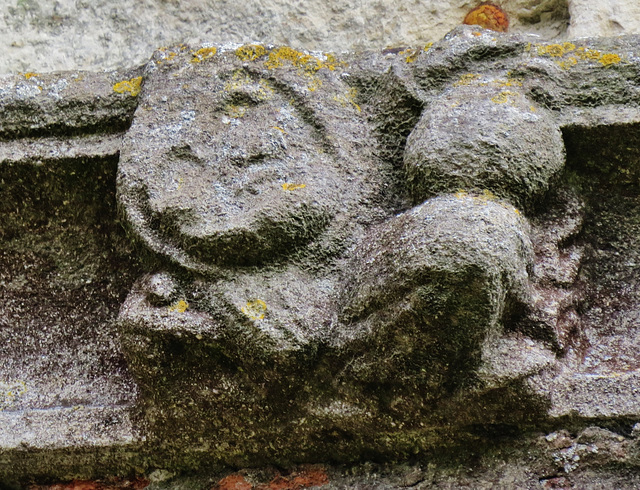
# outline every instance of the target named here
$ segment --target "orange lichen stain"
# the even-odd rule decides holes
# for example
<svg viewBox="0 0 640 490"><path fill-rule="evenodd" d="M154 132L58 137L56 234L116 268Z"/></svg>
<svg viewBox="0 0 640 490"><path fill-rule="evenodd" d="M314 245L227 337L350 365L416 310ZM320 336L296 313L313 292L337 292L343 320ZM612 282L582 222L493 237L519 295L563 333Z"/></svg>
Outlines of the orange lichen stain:
<svg viewBox="0 0 640 490"><path fill-rule="evenodd" d="M205 47L193 52L192 51L192 56L191 63L199 63L208 59L212 58L217 52L217 48L213 47Z"/></svg>
<svg viewBox="0 0 640 490"><path fill-rule="evenodd" d="M621 58L619 55L611 53L606 53L608 54L604 54L597 60L604 66L608 66L612 64L616 64L621 62Z"/></svg>
<svg viewBox="0 0 640 490"><path fill-rule="evenodd" d="M246 481L246 480L242 475L238 474L232 474L220 480L213 488L215 490L251 490L254 488L252 484Z"/></svg>
<svg viewBox="0 0 640 490"><path fill-rule="evenodd" d="M237 57L244 61L253 61L264 56L268 53L267 49L263 45L249 44L236 49L235 53Z"/></svg>
<svg viewBox="0 0 640 490"><path fill-rule="evenodd" d="M324 469L319 468L317 469L307 469L294 473L287 477L283 476L278 476L265 485L256 485L255 490L299 490L322 486L329 483L329 478Z"/></svg>
<svg viewBox="0 0 640 490"><path fill-rule="evenodd" d="M168 307L168 311L171 312L183 313L184 312L188 309L189 305L185 300L180 300Z"/></svg>
<svg viewBox="0 0 640 490"><path fill-rule="evenodd" d="M466 16L462 24L473 25L477 25L486 29L501 32L507 32L509 25L509 21L506 13L501 8L494 4L490 3L483 3L471 10Z"/></svg>
<svg viewBox="0 0 640 490"><path fill-rule="evenodd" d="M32 485L27 488L30 490L126 490L142 490L150 485L150 481L143 478L126 479L118 478L103 480L76 480L66 483L61 483L49 485Z"/></svg>
<svg viewBox="0 0 640 490"><path fill-rule="evenodd" d="M306 468L298 471L294 472L287 476L277 475L267 483L259 483L253 484L246 480L244 476L238 473L230 475L222 479L214 486L212 490L300 490L322 486L328 484L330 480L324 468Z"/></svg>
<svg viewBox="0 0 640 490"><path fill-rule="evenodd" d="M37 77L40 75L37 73L31 72L27 72L23 74L24 76L27 80L33 78L33 77Z"/></svg>
<svg viewBox="0 0 640 490"><path fill-rule="evenodd" d="M129 92L131 96L138 96L141 90L142 78L141 76L132 79L119 82L113 85L113 90L118 93L122 93Z"/></svg>
<svg viewBox="0 0 640 490"><path fill-rule="evenodd" d="M306 187L306 184L285 183L284 183L282 186L283 190L287 191L291 191L304 188Z"/></svg>
<svg viewBox="0 0 640 490"><path fill-rule="evenodd" d="M242 307L241 311L250 318L254 320L260 320L264 319L267 309L266 303L263 300L257 299L247 301L246 306Z"/></svg>

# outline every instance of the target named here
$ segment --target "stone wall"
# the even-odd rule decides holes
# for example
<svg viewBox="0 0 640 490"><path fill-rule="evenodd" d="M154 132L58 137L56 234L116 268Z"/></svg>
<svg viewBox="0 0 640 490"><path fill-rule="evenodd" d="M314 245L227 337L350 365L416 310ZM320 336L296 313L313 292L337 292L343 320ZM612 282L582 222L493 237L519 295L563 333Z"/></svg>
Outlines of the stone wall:
<svg viewBox="0 0 640 490"><path fill-rule="evenodd" d="M384 0L319 1L292 2L280 0L263 0L250 2L149 0L117 3L103 1L61 0L54 2L40 2L36 0L2 0L0 12L0 39L5 48L0 63L0 73L82 69L97 70L133 66L143 63L156 48L184 42L194 44L209 42L216 44L256 42L291 45L300 49L339 52L353 50L422 45L439 39L461 22L469 11L479 3L466 0L442 0L395 2ZM505 0L500 3L510 18L510 32L527 32L540 35L542 40L640 33L640 8L634 0Z"/></svg>

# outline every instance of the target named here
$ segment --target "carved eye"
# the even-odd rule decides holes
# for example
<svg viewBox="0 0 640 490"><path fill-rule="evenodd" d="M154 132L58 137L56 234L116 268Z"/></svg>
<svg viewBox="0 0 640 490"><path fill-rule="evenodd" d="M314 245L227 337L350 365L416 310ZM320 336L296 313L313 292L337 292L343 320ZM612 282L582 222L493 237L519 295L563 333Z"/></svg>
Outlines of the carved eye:
<svg viewBox="0 0 640 490"><path fill-rule="evenodd" d="M509 21L506 13L499 7L491 3L483 3L471 10L464 19L463 24L472 25L477 25L484 28L500 32L507 32L509 25Z"/></svg>

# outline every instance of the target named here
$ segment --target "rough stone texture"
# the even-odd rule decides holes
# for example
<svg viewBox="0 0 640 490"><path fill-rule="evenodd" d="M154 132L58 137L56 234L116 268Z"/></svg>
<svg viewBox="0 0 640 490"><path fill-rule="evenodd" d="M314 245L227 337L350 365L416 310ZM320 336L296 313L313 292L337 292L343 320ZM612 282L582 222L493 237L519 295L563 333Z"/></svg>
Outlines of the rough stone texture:
<svg viewBox="0 0 640 490"><path fill-rule="evenodd" d="M0 62L0 73L84 69L98 70L143 64L157 48L184 42L192 44L211 42L217 44L259 42L290 45L309 50L338 51L418 45L437 40L462 21L467 13L479 3L466 0L409 1L401 3L377 0L328 2L316 0L295 3L284 0L263 0L243 3L210 0L121 2L61 0L54 3L38 2L34 0L3 0L0 4L0 38L6 49ZM577 20L571 24L577 37L586 32L591 36L639 32L637 10L633 1L610 0L604 4L590 0L504 0L501 4L509 16L511 32L539 33L544 39L563 37L571 20L568 12L576 12ZM590 15L595 6L599 9L600 16Z"/></svg>
<svg viewBox="0 0 640 490"><path fill-rule="evenodd" d="M633 37L554 43L484 31L474 26L459 28L429 49L376 51L337 58L278 47L246 46L240 50L182 46L158 51L145 70L91 75L77 93L63 85L78 73L37 76L12 76L3 81L3 224L3 355L0 366L3 425L0 476L25 483L30 477L69 478L151 471L159 488L175 472L224 464L233 466L378 460L417 461L420 465L380 478L381 489L421 484L480 487L490 482L519 487L582 485L590 480L613 485L638 469L637 405L638 213L639 40ZM563 169L529 167L530 181L510 193L492 176L496 193L480 184L454 194L420 177L435 196L417 196L403 162L418 138L408 136L444 94L461 93L471 79L515 91L546 115L543 129L562 137L567 159ZM497 124L481 84L469 111L489 128ZM215 469L208 484L242 478ZM489 467L485 476L462 471L474 463ZM273 481L276 476L244 473L256 483ZM337 485L354 481L349 474L335 470ZM354 480L376 483L375 468ZM455 148L456 133L446 131L444 146Z"/></svg>
<svg viewBox="0 0 640 490"><path fill-rule="evenodd" d="M422 118L408 137L404 160L411 194L414 202L418 203L433 195L464 189L486 190L509 200L519 206L528 206L550 188L551 181L563 167L565 162L564 147L559 127L549 114L518 91L518 80L501 81L489 76L481 77L476 74L469 74L441 96L431 101Z"/></svg>
<svg viewBox="0 0 640 490"><path fill-rule="evenodd" d="M87 455L76 455L83 464L92 467L90 454L106 453L105 468L117 468L122 456L141 436L131 423L129 412L138 391L125 365L113 323L126 290L137 275L137 261L117 219L115 203L115 177L122 130L129 120L136 101L129 93L120 94L112 87L123 78L130 79L135 73L94 74L75 72L59 75L6 77L2 81L2 140L0 147L2 207L0 271L1 296L0 351L1 476L9 474L75 475L69 455L84 446Z"/></svg>

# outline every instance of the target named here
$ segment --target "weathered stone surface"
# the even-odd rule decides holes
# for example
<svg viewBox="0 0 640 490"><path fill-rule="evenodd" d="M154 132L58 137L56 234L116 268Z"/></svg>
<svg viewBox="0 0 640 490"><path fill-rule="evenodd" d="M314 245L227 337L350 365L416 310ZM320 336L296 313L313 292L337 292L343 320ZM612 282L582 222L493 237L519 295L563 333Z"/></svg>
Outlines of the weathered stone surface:
<svg viewBox="0 0 640 490"><path fill-rule="evenodd" d="M303 49L341 52L347 50L380 49L390 46L406 46L419 45L438 40L462 21L475 4L464 1L443 0L424 2L397 3L387 0L347 1L327 1L309 0L296 4L283 0L262 0L246 3L192 0L173 2L150 0L133 3L120 2L60 0L54 4L44 4L33 1L6 0L0 15L0 37L7 48L0 64L0 73L84 69L91 70L110 69L144 63L157 48L187 41L193 45L208 42L219 44L261 42L293 45ZM588 29L574 35L608 35L638 32L638 20L614 12L618 4L631 13L632 2L613 1L608 3L609 15L601 19L588 18L586 10L594 8L593 2L584 0L505 0L500 3L510 17L510 32L531 32L548 39L564 36L569 19L568 6L577 3L575 29ZM620 23L622 31L610 32L606 23L609 19Z"/></svg>
<svg viewBox="0 0 640 490"><path fill-rule="evenodd" d="M129 412L137 397L137 388L127 370L113 323L124 294L139 273L131 248L116 217L115 178L121 134L135 107L135 97L114 91L114 83L133 78L134 72L115 74L73 73L28 77L5 77L0 88L2 103L0 157L1 220L0 225L0 314L0 461L0 482L14 475L57 477L92 474L101 464L106 471L120 471L124 467L130 468L129 453L144 436L133 425Z"/></svg>
<svg viewBox="0 0 640 490"><path fill-rule="evenodd" d="M147 110L138 111L125 140L119 170L119 197L132 228L151 249L167 254L175 261L191 269L215 274L216 268L258 265L291 255L315 241L324 240L322 254L345 247L345 227L350 227L352 236L362 224L380 214L377 201L382 201L383 173L375 171L371 139L365 125L355 123L361 110L355 100L356 91L340 79L342 65L333 58L318 58L283 47L267 52L261 45L215 55L215 48L194 53L183 50L159 52L149 70L140 104Z"/></svg>
<svg viewBox="0 0 640 490"><path fill-rule="evenodd" d="M168 473L215 464L294 464L302 461L423 458L485 448L506 434L545 431L549 436L536 439L536 468L502 474L499 481L556 485L573 481L602 464L637 467L637 379L638 189L638 39L630 38L548 44L466 26L428 49L355 54L340 59L280 47L246 46L238 50L183 46L159 51L140 75L96 75L87 90L21 94L27 77L6 79L7 130L2 146L4 209L2 231L6 266L2 272L5 351L0 364L0 410L13 431L3 436L1 475L69 476L163 467ZM458 117L475 129L460 136L453 125L432 141L458 152L457 140L481 148L486 133L500 141L493 157L505 180L471 170L460 192L452 183L429 189L411 184L412 172L434 147L422 143L441 129L429 116L447 96L468 104ZM513 90L514 105L499 108L526 127L528 115L544 115L539 129L549 135L535 144L499 138L493 98L502 95L508 105ZM87 434L89 448L75 467L78 429ZM556 156L543 166L535 155L543 144ZM71 74L43 77L51 87ZM118 230L124 220L133 244ZM115 186L122 216L115 213ZM134 120L121 142L119 132Z"/></svg>
<svg viewBox="0 0 640 490"><path fill-rule="evenodd" d="M481 77L476 74L469 74L441 96L432 100L421 119L408 137L404 161L413 202L419 203L430 196L462 189L485 189L520 206L528 206L547 191L553 178L557 176L565 163L564 146L559 127L549 114L526 97L517 89L518 81L508 80L504 83L491 76Z"/></svg>
<svg viewBox="0 0 640 490"><path fill-rule="evenodd" d="M352 258L343 288L341 319L345 326L338 326L335 335L339 342L355 341L365 346L362 358L351 362L348 376L370 382L394 376L410 377L408 365L419 365L429 386L424 392L425 399L437 396L443 384L450 389L464 385L480 363L482 347L487 339L494 339L501 333L503 317L528 301L528 275L532 251L527 232L527 224L513 206L486 195L459 194L434 198L372 229Z"/></svg>
<svg viewBox="0 0 640 490"><path fill-rule="evenodd" d="M79 71L62 74L38 74L33 72L3 77L1 82L0 103L3 109L3 116L0 125L0 138L4 140L16 138L61 135L67 136L90 133L113 133L122 131L129 126L132 112L136 105L136 98L131 96L139 92L141 80L133 70L101 74Z"/></svg>

